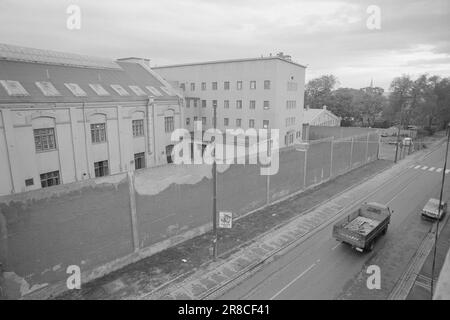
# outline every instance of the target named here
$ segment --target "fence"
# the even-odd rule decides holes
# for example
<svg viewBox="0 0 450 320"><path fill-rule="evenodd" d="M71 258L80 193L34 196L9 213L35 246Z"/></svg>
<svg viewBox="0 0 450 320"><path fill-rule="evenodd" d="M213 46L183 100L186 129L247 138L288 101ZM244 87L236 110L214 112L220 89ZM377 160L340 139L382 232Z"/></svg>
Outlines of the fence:
<svg viewBox="0 0 450 320"><path fill-rule="evenodd" d="M57 285L64 286L68 275L65 271L69 265L78 265L83 273L83 281L88 281L120 267L207 231L211 227L212 205L211 165L171 165L64 185L15 195L0 197L0 258L5 270L4 277L9 286L8 297L17 298L39 289L54 291ZM261 176L259 164L235 165L218 165L218 210L232 211L236 218L292 194L309 188L377 159L379 140L377 132L368 132L362 135L340 139L329 138L312 142L306 147L294 146L280 150L279 171L273 176Z"/></svg>

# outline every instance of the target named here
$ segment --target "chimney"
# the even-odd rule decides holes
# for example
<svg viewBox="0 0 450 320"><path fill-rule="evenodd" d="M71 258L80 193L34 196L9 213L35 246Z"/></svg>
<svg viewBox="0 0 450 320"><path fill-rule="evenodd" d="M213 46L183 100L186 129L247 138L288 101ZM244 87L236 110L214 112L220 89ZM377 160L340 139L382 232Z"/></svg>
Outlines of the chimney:
<svg viewBox="0 0 450 320"><path fill-rule="evenodd" d="M133 57L129 57L127 58L123 58L117 59L117 61L124 62L136 63L140 63L144 64L149 67L150 67L150 59L145 58Z"/></svg>

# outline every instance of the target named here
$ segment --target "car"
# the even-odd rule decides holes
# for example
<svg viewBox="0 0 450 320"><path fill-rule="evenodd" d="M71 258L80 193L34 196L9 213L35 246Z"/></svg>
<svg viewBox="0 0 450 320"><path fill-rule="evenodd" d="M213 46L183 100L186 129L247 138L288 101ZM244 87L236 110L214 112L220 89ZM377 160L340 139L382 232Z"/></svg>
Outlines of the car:
<svg viewBox="0 0 450 320"><path fill-rule="evenodd" d="M430 198L422 210L421 214L422 218L431 220L435 220L439 219L440 220L444 217L447 212L447 202L442 201L441 203L440 210L438 210L439 199Z"/></svg>

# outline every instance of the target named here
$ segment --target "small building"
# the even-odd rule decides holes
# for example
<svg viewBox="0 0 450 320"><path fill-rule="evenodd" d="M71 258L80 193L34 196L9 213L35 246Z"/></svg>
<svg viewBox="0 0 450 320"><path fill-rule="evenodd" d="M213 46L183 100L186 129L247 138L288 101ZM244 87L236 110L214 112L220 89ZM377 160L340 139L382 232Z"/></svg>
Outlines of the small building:
<svg viewBox="0 0 450 320"><path fill-rule="evenodd" d="M328 110L326 105L321 109L317 109L305 108L304 117L304 123L313 126L329 126L331 127L340 126L341 122L341 118L337 116Z"/></svg>
<svg viewBox="0 0 450 320"><path fill-rule="evenodd" d="M133 58L113 60L0 44L0 195L22 192L154 166L171 162L170 154L172 149L171 134L175 128L182 128L182 99L170 85L149 67L148 60Z"/></svg>

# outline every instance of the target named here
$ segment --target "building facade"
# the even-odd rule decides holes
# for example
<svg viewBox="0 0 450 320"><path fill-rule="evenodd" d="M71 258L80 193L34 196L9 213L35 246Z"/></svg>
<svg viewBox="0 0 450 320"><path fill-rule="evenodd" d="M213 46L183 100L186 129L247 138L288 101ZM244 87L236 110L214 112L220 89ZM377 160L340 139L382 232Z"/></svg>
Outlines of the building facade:
<svg viewBox="0 0 450 320"><path fill-rule="evenodd" d="M313 126L341 126L341 118L337 116L328 110L326 106L321 109L314 109L306 108L305 111L304 123Z"/></svg>
<svg viewBox="0 0 450 320"><path fill-rule="evenodd" d="M168 83L150 68L147 61L135 58L121 59L113 61L55 52L4 45L0 46L0 195L23 192L107 175L159 165L171 162L170 154L172 149L171 132L182 125L182 100Z"/></svg>
<svg viewBox="0 0 450 320"><path fill-rule="evenodd" d="M287 57L272 56L263 58L218 61L199 63L154 67L152 68L170 82L177 85L185 97L184 120L185 129L194 130L194 121L201 121L204 129L213 127L213 105L217 103L217 128L221 130L241 128L245 130L251 128L259 129L263 128L280 129L280 146L290 145L301 139L303 118L305 67L292 61Z"/></svg>

